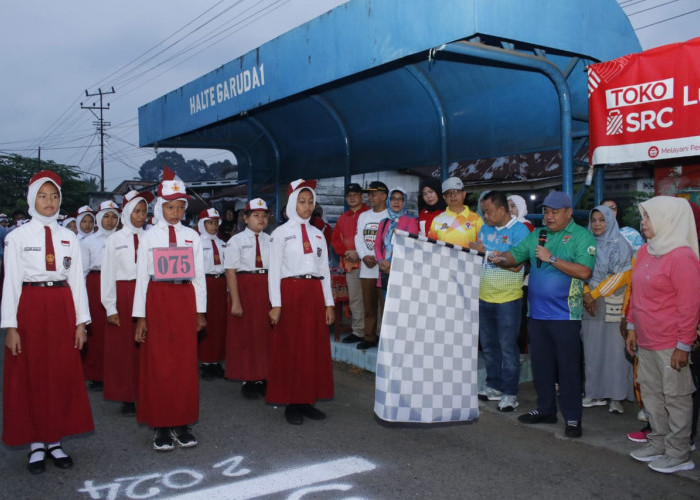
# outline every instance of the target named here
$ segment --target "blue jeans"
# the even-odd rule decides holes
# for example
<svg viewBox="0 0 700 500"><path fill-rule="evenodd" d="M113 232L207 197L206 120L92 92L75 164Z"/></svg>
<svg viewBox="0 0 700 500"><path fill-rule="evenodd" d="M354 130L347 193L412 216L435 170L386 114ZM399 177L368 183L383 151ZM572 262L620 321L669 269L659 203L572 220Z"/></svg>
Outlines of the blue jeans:
<svg viewBox="0 0 700 500"><path fill-rule="evenodd" d="M486 385L501 392L505 395L517 395L518 391L520 369L519 348L517 342L520 330L522 299L516 300L504 303L491 303L479 300L479 336L486 368Z"/></svg>

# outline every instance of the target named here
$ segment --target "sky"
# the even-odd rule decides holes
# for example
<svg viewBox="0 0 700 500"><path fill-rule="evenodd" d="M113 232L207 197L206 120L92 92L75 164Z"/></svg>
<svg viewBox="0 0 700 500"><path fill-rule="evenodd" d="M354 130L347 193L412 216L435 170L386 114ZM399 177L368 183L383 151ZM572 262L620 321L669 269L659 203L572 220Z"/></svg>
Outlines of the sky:
<svg viewBox="0 0 700 500"><path fill-rule="evenodd" d="M3 0L0 7L0 152L36 157L41 146L41 159L79 166L87 175L100 176L99 136L93 123L97 118L81 106L99 105L99 97L87 97L84 93L110 92L113 86L115 93L104 96L105 120L110 123L105 140L105 186L110 190L123 180L138 177L138 167L157 153L151 148L139 148L137 111L139 107L254 49L285 32L343 3L348 0L119 0L114 2L79 0L60 2L44 0ZM634 27L643 49L690 39L700 35L700 0L617 0ZM224 159L235 160L230 152L180 149L179 153L188 159L202 159L209 164Z"/></svg>

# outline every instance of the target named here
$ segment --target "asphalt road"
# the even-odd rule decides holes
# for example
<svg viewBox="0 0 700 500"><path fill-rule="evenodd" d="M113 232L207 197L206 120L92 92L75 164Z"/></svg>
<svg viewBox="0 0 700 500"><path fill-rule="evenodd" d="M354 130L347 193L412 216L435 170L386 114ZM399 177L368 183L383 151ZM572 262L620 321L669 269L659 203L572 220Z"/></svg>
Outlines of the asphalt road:
<svg viewBox="0 0 700 500"><path fill-rule="evenodd" d="M373 415L374 375L343 364L335 364L335 399L317 405L329 414L325 422L306 421L300 426L290 426L283 419L283 409L242 398L238 383L220 379L201 383L200 420L193 430L200 444L195 448L162 453L152 450L152 431L119 414L119 404L103 401L101 392L90 392L96 427L94 434L66 439L63 447L75 458L75 468L64 472L47 463L47 472L34 477L26 471L26 448L0 447L0 498L27 498L140 499L179 496L186 498L391 499L536 498L700 498L700 475L697 471L669 476L656 473L626 455L635 446L624 437L623 430L638 430L631 403L625 416L610 416L604 408L594 408L584 415L584 439L572 440L561 437L563 423L532 427L519 424L515 418L521 411L529 411L533 396L531 384L522 384L521 405L516 414L499 414L492 403L483 406L477 423L428 427L389 426L380 424ZM693 455L700 468L698 452Z"/></svg>

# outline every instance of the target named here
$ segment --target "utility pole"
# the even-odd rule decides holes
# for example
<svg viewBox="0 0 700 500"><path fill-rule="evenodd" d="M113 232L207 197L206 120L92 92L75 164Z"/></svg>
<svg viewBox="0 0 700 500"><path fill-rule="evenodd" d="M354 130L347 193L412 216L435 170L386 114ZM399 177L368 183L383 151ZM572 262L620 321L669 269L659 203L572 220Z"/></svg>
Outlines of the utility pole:
<svg viewBox="0 0 700 500"><path fill-rule="evenodd" d="M106 106L103 105L103 96L116 93L113 86L110 91L103 91L98 88L98 92L91 94L85 89L86 98L87 97L99 96L100 99L99 106L95 103L90 106L84 106L82 102L80 104L82 109L90 110L97 120L98 121L92 123L97 126L97 130L100 134L100 141L101 181L101 190L103 193L105 189L104 182L104 136L106 127L111 126L111 122L105 122L103 118L103 110L110 110L110 105L108 102ZM99 110L99 117L95 112L95 110Z"/></svg>

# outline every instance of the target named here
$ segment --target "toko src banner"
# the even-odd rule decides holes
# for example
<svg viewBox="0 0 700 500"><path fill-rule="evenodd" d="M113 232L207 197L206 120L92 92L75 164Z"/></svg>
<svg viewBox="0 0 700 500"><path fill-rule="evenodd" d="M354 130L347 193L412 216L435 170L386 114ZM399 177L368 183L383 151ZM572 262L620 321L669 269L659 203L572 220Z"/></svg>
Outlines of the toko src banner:
<svg viewBox="0 0 700 500"><path fill-rule="evenodd" d="M700 37L683 43L673 44L588 66L589 102L589 132L590 138L589 161L593 164L621 163L700 155Z"/></svg>

